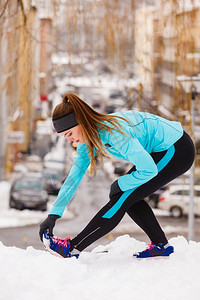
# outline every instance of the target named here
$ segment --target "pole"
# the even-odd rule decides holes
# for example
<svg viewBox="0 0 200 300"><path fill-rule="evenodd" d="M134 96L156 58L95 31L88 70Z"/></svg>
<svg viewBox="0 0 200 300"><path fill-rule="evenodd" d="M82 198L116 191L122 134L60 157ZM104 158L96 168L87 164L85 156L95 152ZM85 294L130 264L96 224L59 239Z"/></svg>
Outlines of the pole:
<svg viewBox="0 0 200 300"><path fill-rule="evenodd" d="M4 146L5 148L4 141L4 132L5 128L4 123L4 117L3 97L0 100L0 141L1 139L0 146L0 181L4 180L5 172L5 161L4 157L5 155Z"/></svg>
<svg viewBox="0 0 200 300"><path fill-rule="evenodd" d="M194 199L194 175L195 165L194 162L191 168L190 179L190 200L189 205L188 222L188 239L189 241L194 239ZM194 137L194 125L195 127L194 118L194 108L195 102L196 90L195 86L192 86L192 91L191 110L191 135L193 139Z"/></svg>

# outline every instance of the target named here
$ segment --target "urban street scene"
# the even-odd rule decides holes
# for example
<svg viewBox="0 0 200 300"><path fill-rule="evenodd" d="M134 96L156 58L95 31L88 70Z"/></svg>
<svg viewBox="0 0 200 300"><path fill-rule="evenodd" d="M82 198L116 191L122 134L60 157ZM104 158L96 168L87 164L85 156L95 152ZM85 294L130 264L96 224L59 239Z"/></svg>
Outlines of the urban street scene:
<svg viewBox="0 0 200 300"><path fill-rule="evenodd" d="M86 300L98 299L105 300L159 299L174 300L195 300L199 299L200 254L200 0L48 0L1 0L0 5L0 221L0 259L2 271L0 278L1 290L0 299L5 300L45 299L67 297Z"/></svg>

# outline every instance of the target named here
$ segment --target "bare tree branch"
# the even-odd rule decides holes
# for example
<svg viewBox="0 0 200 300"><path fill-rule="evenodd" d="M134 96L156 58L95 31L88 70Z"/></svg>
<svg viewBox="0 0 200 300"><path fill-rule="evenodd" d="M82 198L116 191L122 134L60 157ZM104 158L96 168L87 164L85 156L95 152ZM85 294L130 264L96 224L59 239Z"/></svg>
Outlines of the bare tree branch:
<svg viewBox="0 0 200 300"><path fill-rule="evenodd" d="M25 25L26 23L27 17L26 16L24 8L23 0L18 0L20 4L22 13L23 15Z"/></svg>
<svg viewBox="0 0 200 300"><path fill-rule="evenodd" d="M0 14L0 19L2 17L6 10L7 6L9 2L9 0L7 0L5 4L1 13Z"/></svg>

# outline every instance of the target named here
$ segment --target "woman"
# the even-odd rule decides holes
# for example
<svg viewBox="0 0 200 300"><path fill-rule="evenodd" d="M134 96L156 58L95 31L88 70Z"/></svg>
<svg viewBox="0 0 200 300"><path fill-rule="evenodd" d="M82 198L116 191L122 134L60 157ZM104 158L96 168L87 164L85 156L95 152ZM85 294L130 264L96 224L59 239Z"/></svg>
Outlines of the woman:
<svg viewBox="0 0 200 300"><path fill-rule="evenodd" d="M59 192L58 196L48 217L40 226L40 237L49 251L60 255L64 257L79 256L80 252L116 227L126 213L143 229L150 239L151 243L146 250L133 255L138 258L161 256L169 256L174 250L168 241L150 207L143 199L185 172L191 167L195 156L195 149L192 141L179 122L170 121L152 114L132 111L126 111L109 115L98 113L77 96L67 92L61 104L57 105L53 113L53 124L57 133L67 138L68 143L74 142L78 143L77 154L70 172ZM57 219L62 217L63 211L77 189L89 165L91 174L96 173L96 155L101 159L103 155L129 161L134 164L127 174L120 177L111 185L108 203L100 210L83 230L73 239L61 239L53 237L53 228Z"/></svg>

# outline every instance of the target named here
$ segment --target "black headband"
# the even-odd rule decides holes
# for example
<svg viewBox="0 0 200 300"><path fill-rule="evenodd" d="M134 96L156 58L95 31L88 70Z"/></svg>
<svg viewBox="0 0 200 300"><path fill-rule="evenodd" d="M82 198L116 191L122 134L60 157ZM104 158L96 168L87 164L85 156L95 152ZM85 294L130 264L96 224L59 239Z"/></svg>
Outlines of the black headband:
<svg viewBox="0 0 200 300"><path fill-rule="evenodd" d="M53 119L53 124L55 129L57 133L60 133L65 131L78 125L78 122L77 122L73 111L72 113L65 115L58 119L54 120Z"/></svg>

